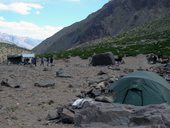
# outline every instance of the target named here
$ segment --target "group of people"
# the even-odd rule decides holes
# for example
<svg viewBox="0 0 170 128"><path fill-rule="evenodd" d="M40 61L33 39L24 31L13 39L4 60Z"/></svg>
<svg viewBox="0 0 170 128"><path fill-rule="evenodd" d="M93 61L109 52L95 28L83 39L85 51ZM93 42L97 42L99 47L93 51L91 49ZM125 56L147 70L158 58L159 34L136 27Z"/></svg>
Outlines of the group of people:
<svg viewBox="0 0 170 128"><path fill-rule="evenodd" d="M46 57L48 58L41 57L40 60L40 66L45 66L45 62L47 66L52 66L53 64L53 57ZM34 64L32 65L37 66L37 58L35 57L30 60L27 58L28 59L24 59L24 65L29 64Z"/></svg>
<svg viewBox="0 0 170 128"><path fill-rule="evenodd" d="M45 60L47 65L48 66L52 66L53 64L53 57L49 57L45 58L41 57L40 60L40 66L44 66Z"/></svg>

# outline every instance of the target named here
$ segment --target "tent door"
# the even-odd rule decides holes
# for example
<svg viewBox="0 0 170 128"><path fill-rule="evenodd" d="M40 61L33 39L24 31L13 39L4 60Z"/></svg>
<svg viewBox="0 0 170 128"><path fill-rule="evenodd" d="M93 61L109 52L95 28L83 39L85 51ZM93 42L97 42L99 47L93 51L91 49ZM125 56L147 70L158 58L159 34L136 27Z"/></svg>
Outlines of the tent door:
<svg viewBox="0 0 170 128"><path fill-rule="evenodd" d="M131 88L133 89L128 89L124 98L123 103L124 104L132 104L138 106L143 106L143 100L142 91L136 88Z"/></svg>

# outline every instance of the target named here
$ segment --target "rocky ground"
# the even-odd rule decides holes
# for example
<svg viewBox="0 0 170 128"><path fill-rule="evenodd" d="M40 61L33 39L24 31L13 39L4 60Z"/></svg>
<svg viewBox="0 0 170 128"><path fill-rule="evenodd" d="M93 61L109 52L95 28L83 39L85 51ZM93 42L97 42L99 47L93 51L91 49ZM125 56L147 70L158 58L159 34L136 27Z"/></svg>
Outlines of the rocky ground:
<svg viewBox="0 0 170 128"><path fill-rule="evenodd" d="M110 67L106 66L99 66L95 67L89 66L89 60L83 60L78 57L73 58L64 60L55 60L54 66L50 67L44 66L36 66L8 65L0 65L0 79L1 83L0 90L0 128L70 128L74 125L56 124L47 122L46 118L49 111L54 110L59 106L67 104L72 102L81 91L87 89L89 83L97 81L101 81L111 77L118 77L125 74L125 71L141 69L149 69L152 65L148 65L144 55L138 55L140 56L124 58L125 64ZM103 75L96 75L101 71L107 72ZM57 76L55 75L57 71Z"/></svg>

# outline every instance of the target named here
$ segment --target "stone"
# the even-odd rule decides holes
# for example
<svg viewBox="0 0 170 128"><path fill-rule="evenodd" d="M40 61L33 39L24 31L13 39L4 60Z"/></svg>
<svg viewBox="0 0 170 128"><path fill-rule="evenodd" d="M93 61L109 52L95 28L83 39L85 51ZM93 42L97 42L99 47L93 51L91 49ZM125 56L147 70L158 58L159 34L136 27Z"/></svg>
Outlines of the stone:
<svg viewBox="0 0 170 128"><path fill-rule="evenodd" d="M62 107L58 107L57 110L55 110L49 111L46 119L48 120L52 123L60 123L61 122L65 124L73 124L74 122L74 113L72 112L66 108Z"/></svg>
<svg viewBox="0 0 170 128"><path fill-rule="evenodd" d="M99 75L103 75L107 74L107 73L101 70L100 69L99 73L96 74Z"/></svg>
<svg viewBox="0 0 170 128"><path fill-rule="evenodd" d="M1 82L1 86L3 86L13 88L20 88L20 85L16 83L17 82L13 79L3 79Z"/></svg>
<svg viewBox="0 0 170 128"><path fill-rule="evenodd" d="M105 89L108 85L108 83L104 81L105 82L101 82L95 86L96 89L100 89L101 90Z"/></svg>
<svg viewBox="0 0 170 128"><path fill-rule="evenodd" d="M50 111L49 111L47 116L46 119L49 120L54 120L59 118L59 116L56 110L52 110Z"/></svg>
<svg viewBox="0 0 170 128"><path fill-rule="evenodd" d="M101 95L101 90L99 89L92 89L90 90L85 94L89 97L92 98L94 98Z"/></svg>
<svg viewBox="0 0 170 128"><path fill-rule="evenodd" d="M63 111L60 116L61 116L62 123L69 124L73 124L74 122L74 113L73 113L67 109L63 109Z"/></svg>
<svg viewBox="0 0 170 128"><path fill-rule="evenodd" d="M108 103L112 103L113 102L113 98L110 96L99 96L95 98L95 102L96 101Z"/></svg>
<svg viewBox="0 0 170 128"><path fill-rule="evenodd" d="M44 88L51 87L55 86L55 82L52 80L41 80L39 81L33 84L35 85L33 86L40 87Z"/></svg>
<svg viewBox="0 0 170 128"><path fill-rule="evenodd" d="M62 69L58 69L60 70L56 71L56 77L67 78L71 78L73 77L69 74L63 71L65 70Z"/></svg>
<svg viewBox="0 0 170 128"><path fill-rule="evenodd" d="M87 81L88 85L91 86L92 84L96 84L106 81L107 81L112 77L104 76L106 77L101 77L95 78L88 80Z"/></svg>

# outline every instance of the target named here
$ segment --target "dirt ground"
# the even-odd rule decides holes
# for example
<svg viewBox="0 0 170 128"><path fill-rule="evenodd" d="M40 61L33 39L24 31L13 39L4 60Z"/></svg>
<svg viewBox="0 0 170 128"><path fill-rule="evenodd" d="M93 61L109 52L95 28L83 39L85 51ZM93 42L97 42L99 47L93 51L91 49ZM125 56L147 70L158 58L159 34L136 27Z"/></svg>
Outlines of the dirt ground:
<svg viewBox="0 0 170 128"><path fill-rule="evenodd" d="M124 58L125 64L115 66L112 68L120 68L120 70L114 70L105 66L99 66L95 67L89 66L89 61L80 59L79 57L75 57L70 59L64 60L57 60L54 62L54 66L50 67L45 66L36 66L36 67L28 65L27 66L17 65L0 65L0 82L4 79L11 79L15 83L21 86L20 88L13 88L2 86L0 86L0 128L70 128L74 125L53 124L49 124L46 119L48 112L52 110L55 110L58 106L63 105L70 103L75 99L77 94L79 94L81 90L85 90L87 88L90 81L99 80L105 79L109 77L115 77L124 74L123 70L128 69L133 69L135 70L140 68L145 69L149 69L152 65L148 65L144 55L138 55L140 56ZM53 81L55 84L55 86L46 88L35 87L33 84L41 80L48 81ZM71 78L62 78L56 77L56 71L62 69L70 75L73 77ZM98 76L97 73L102 70L106 72L106 75ZM48 71L43 71L44 67L48 68Z"/></svg>

